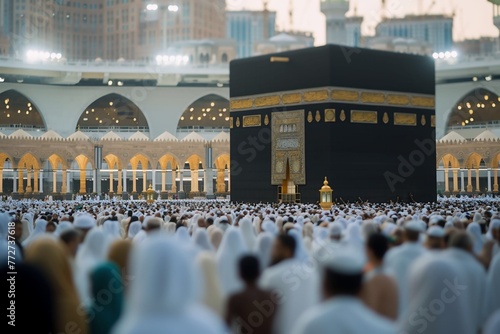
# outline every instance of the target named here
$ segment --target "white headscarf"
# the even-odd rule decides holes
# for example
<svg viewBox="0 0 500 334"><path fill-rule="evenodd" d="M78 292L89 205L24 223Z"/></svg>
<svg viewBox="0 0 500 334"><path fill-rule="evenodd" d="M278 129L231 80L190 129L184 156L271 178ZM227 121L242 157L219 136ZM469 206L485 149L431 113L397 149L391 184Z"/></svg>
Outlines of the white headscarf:
<svg viewBox="0 0 500 334"><path fill-rule="evenodd" d="M27 232L30 234L33 230L34 229L33 222L34 217L33 213L29 212L25 212L27 213L24 213L22 219L26 220L28 223L28 228Z"/></svg>
<svg viewBox="0 0 500 334"><path fill-rule="evenodd" d="M222 239L221 244L217 252L217 264L223 295L226 296L231 294L243 288L242 282L239 276L238 267L239 258L244 255L248 250L238 229L236 228L231 228L227 230Z"/></svg>
<svg viewBox="0 0 500 334"><path fill-rule="evenodd" d="M295 229L292 229L287 233L295 239L296 243L296 245L294 254L294 258L299 260L302 261L307 261L309 257L308 251L307 250L304 244L302 236L302 232Z"/></svg>
<svg viewBox="0 0 500 334"><path fill-rule="evenodd" d="M496 254L491 261L487 274L487 295L488 301L487 314L490 315L496 310L500 310L500 288L499 284L500 280L500 254Z"/></svg>
<svg viewBox="0 0 500 334"><path fill-rule="evenodd" d="M260 267L261 271L268 267L271 261L271 254L274 238L272 234L265 232L258 235L257 240L257 245L256 249L257 255L259 259Z"/></svg>
<svg viewBox="0 0 500 334"><path fill-rule="evenodd" d="M46 233L46 227L48 223L46 220L42 219L37 219L35 223L35 227L31 234L30 232L29 237L22 242L22 246L25 247L36 238Z"/></svg>
<svg viewBox="0 0 500 334"><path fill-rule="evenodd" d="M478 254L482 251L484 243L483 238L481 233L481 229L478 223L474 222L472 222L467 226L466 230L470 235L472 237L473 243L473 250L474 254Z"/></svg>
<svg viewBox="0 0 500 334"><path fill-rule="evenodd" d="M90 274L94 267L105 260L106 258L109 246L109 239L105 233L99 228L92 228L86 236L77 253L75 261L77 277L75 279L76 284L82 303L87 306L91 305L90 288L90 282L89 280Z"/></svg>
<svg viewBox="0 0 500 334"><path fill-rule="evenodd" d="M256 233L252 223L250 219L246 217L239 222L239 226L242 236L247 247L250 251L254 251L255 250L256 242Z"/></svg>
<svg viewBox="0 0 500 334"><path fill-rule="evenodd" d="M210 242L207 230L203 228L200 228L195 231L193 239L194 244L201 250L210 252L214 252L214 248L212 244Z"/></svg>
<svg viewBox="0 0 500 334"><path fill-rule="evenodd" d="M489 319L487 321L484 327L483 334L496 334L500 333L500 309L498 309L495 313L491 315Z"/></svg>
<svg viewBox="0 0 500 334"><path fill-rule="evenodd" d="M133 239L139 232L142 228L141 223L138 221L134 221L129 225L128 236L126 236L130 239Z"/></svg>
<svg viewBox="0 0 500 334"><path fill-rule="evenodd" d="M470 334L473 326L469 321L467 299L460 297L460 282L456 282L459 273L455 267L444 258L431 256L423 256L409 268L409 300L411 301L400 321L400 331L410 334L431 333L441 333ZM428 319L418 312L423 308L428 309L432 318ZM446 288L446 293L442 293Z"/></svg>
<svg viewBox="0 0 500 334"><path fill-rule="evenodd" d="M185 334L196 333L219 334L225 332L225 327L217 317L198 303L199 298L196 286L199 282L196 278L195 270L193 263L185 253L184 248L175 238L167 237L160 233L155 233L132 251L131 260L131 274L135 279L131 281L130 290L130 299L125 312L112 331L113 334L158 334L165 333L166 329L172 333Z"/></svg>
<svg viewBox="0 0 500 334"><path fill-rule="evenodd" d="M106 220L103 225L102 229L103 231L108 237L112 241L119 239L121 239L121 230L120 232L121 227L119 222L117 221Z"/></svg>

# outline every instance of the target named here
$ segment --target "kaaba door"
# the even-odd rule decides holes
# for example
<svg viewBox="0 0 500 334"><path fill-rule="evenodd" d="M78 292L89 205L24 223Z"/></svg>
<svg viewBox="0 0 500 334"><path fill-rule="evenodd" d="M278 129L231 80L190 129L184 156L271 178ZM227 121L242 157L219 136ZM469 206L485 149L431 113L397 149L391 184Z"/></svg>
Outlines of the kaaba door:
<svg viewBox="0 0 500 334"><path fill-rule="evenodd" d="M296 193L296 189L295 184L291 178L290 177L290 168L289 159L287 158L286 162L286 166L285 179L283 179L282 186L282 193L285 194L294 194Z"/></svg>

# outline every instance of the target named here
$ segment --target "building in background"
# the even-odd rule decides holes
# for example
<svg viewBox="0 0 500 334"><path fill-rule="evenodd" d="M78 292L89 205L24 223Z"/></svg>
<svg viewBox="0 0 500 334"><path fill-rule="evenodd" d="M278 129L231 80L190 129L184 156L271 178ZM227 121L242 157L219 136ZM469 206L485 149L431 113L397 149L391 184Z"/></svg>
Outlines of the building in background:
<svg viewBox="0 0 500 334"><path fill-rule="evenodd" d="M396 37L374 37L366 39L366 47L372 49L395 52L429 56L433 54L433 49L431 44L426 42L413 39L409 39Z"/></svg>
<svg viewBox="0 0 500 334"><path fill-rule="evenodd" d="M408 15L402 18L386 18L381 21L376 28L376 37L395 37L407 39L413 39L418 41L430 43L434 52L444 52L453 50L453 18L445 15Z"/></svg>
<svg viewBox="0 0 500 334"><path fill-rule="evenodd" d="M237 54L239 58L248 57L252 56L255 52L254 46L258 43L267 40L276 34L275 28L276 24L276 12L265 9L262 11L251 11L247 10L241 11L228 11L226 14L226 23L227 37L235 40L237 44Z"/></svg>
<svg viewBox="0 0 500 334"><path fill-rule="evenodd" d="M482 37L477 39L466 40L455 42L455 49L461 57L471 57L484 56L491 55L498 52L498 38L490 37Z"/></svg>
<svg viewBox="0 0 500 334"><path fill-rule="evenodd" d="M255 44L254 49L255 51L253 55L259 55L282 52L305 48L314 46L314 37L312 33L308 32L289 32L283 31L274 36L267 40L258 42Z"/></svg>
<svg viewBox="0 0 500 334"><path fill-rule="evenodd" d="M52 53L61 53L67 60L93 60L99 58L107 60L146 60L154 59L157 54L165 53L168 44L184 40L215 38L225 38L225 0L180 0L174 1L158 0L139 0L131 1L97 0L75 1L56 0L52 1L1 0L2 27L1 33L9 42L9 55L23 58L29 50L34 50ZM173 6L175 2L176 11L169 10L169 6Z"/></svg>

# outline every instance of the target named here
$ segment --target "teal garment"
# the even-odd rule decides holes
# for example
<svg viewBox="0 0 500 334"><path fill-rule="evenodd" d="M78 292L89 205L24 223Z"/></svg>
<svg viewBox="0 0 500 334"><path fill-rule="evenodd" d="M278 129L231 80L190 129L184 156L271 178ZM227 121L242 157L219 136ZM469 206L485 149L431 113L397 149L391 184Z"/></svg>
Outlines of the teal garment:
<svg viewBox="0 0 500 334"><path fill-rule="evenodd" d="M124 284L119 269L114 263L108 262L104 262L95 267L90 276L92 297L92 304L88 312L88 319L90 327L90 334L109 334L112 328L122 314L124 298Z"/></svg>

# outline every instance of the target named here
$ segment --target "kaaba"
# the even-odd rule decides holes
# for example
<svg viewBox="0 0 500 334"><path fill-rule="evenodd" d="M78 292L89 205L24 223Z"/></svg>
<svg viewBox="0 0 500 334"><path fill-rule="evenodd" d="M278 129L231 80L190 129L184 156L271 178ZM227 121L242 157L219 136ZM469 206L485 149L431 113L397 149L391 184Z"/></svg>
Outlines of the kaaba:
<svg viewBox="0 0 500 334"><path fill-rule="evenodd" d="M293 202L314 203L319 201L319 191L326 176L332 189L334 202L371 202L410 201L427 202L436 200L435 109L435 74L434 61L432 57L332 45L234 60L230 64L230 114L231 200L235 202Z"/></svg>

